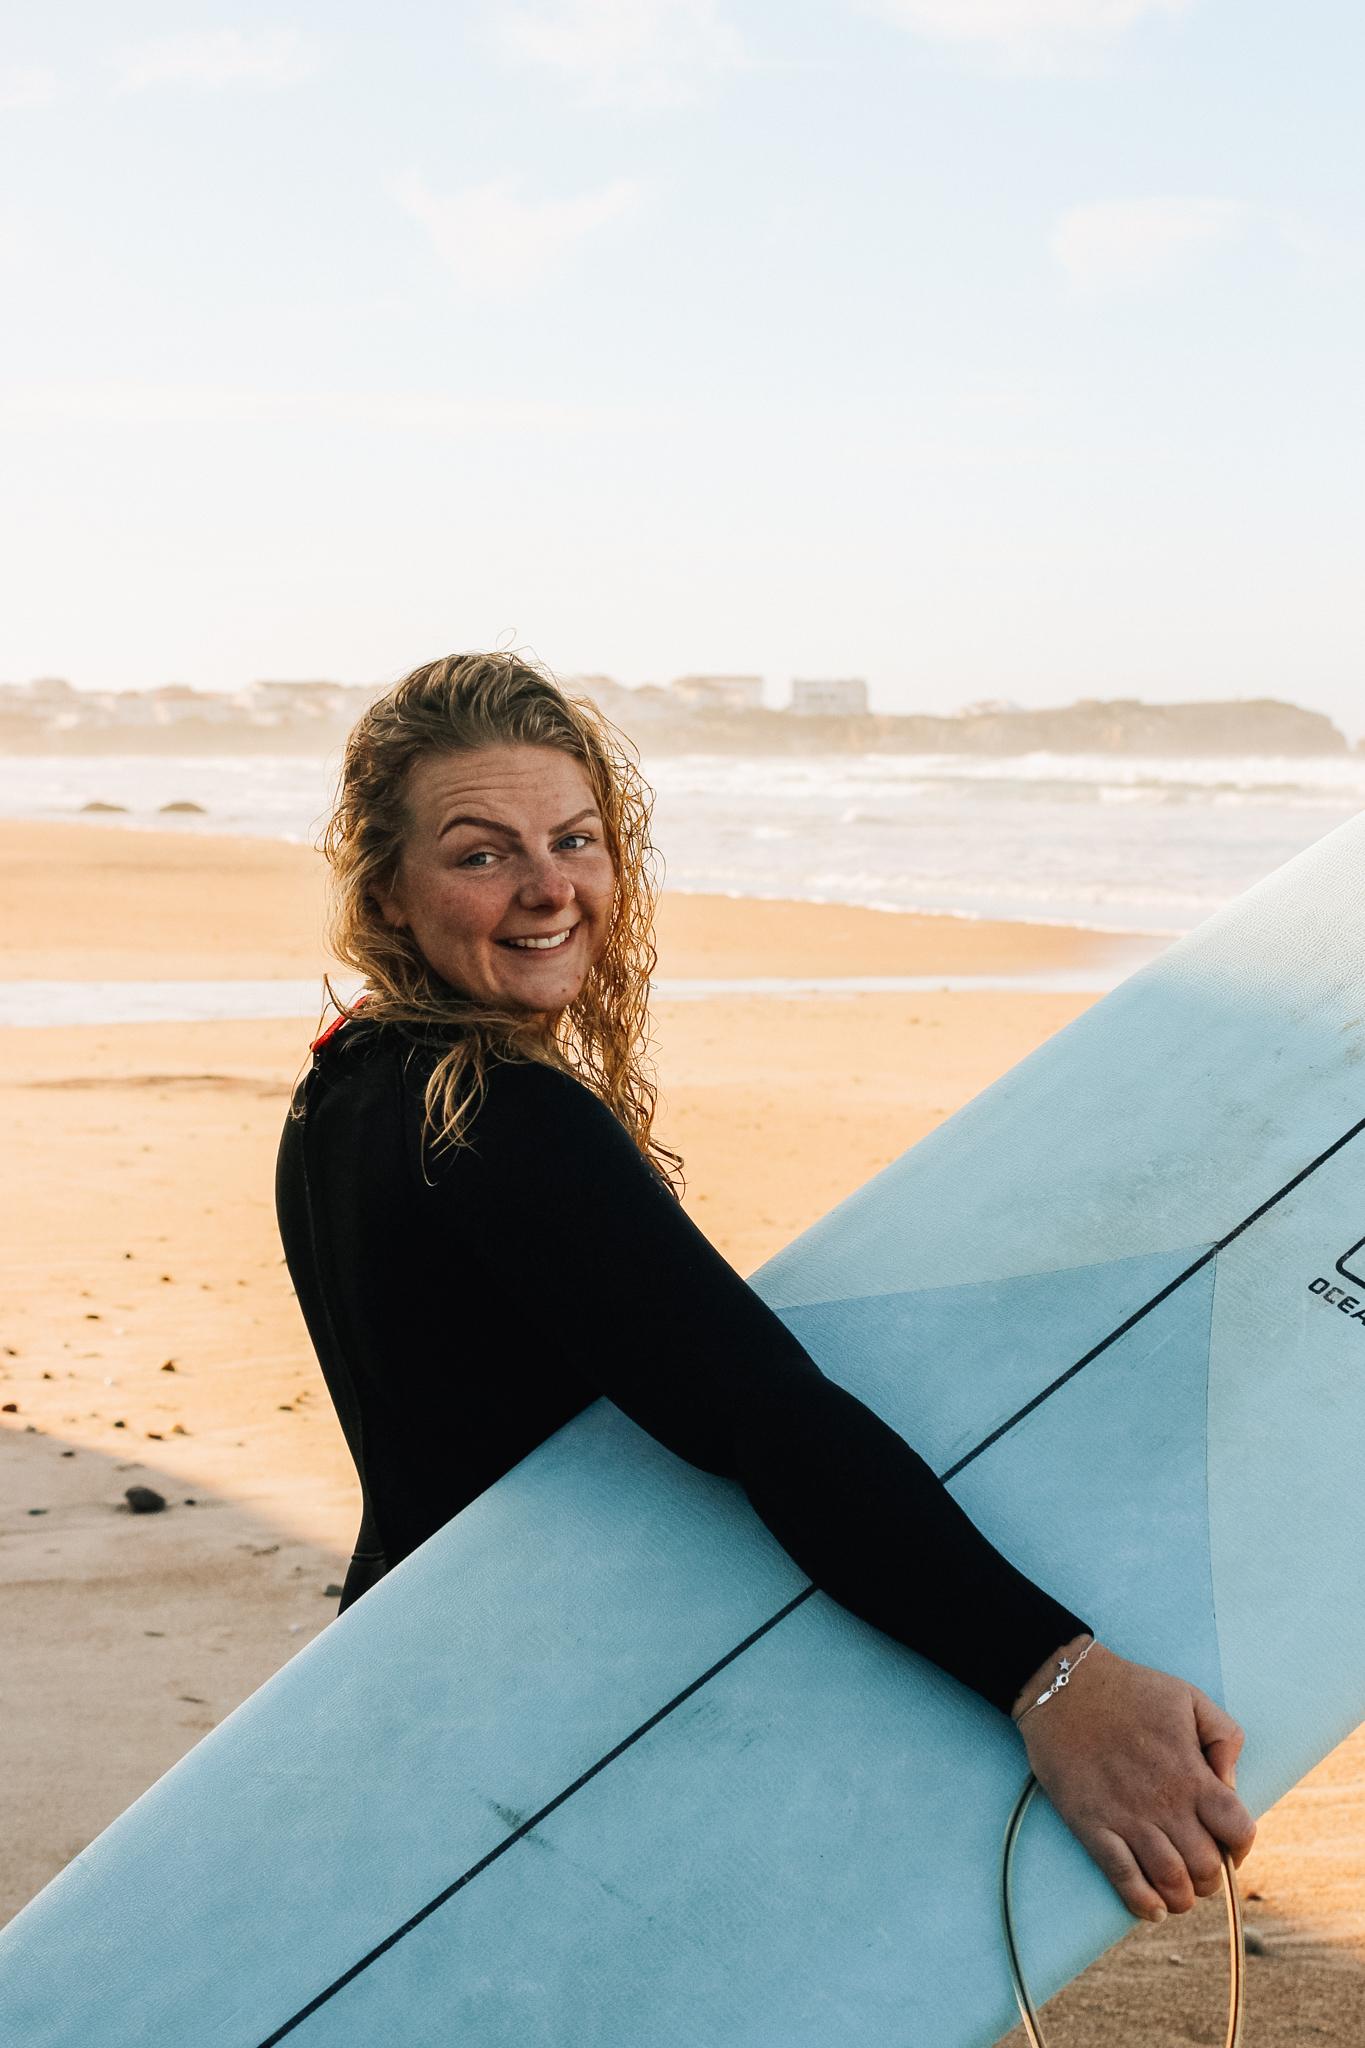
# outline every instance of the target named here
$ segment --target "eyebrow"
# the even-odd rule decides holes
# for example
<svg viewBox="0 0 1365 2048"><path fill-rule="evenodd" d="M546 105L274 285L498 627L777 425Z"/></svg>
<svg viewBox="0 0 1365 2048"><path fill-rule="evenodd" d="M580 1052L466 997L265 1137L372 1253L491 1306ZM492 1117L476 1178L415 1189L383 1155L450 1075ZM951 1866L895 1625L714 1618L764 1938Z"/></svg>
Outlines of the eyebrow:
<svg viewBox="0 0 1365 2048"><path fill-rule="evenodd" d="M493 831L514 839L519 837L515 829L500 821L474 815L462 814L449 818L437 834L438 840L456 826L465 825ZM598 816L597 806L588 806L568 820L552 828L550 837L556 836L565 832L585 818Z"/></svg>

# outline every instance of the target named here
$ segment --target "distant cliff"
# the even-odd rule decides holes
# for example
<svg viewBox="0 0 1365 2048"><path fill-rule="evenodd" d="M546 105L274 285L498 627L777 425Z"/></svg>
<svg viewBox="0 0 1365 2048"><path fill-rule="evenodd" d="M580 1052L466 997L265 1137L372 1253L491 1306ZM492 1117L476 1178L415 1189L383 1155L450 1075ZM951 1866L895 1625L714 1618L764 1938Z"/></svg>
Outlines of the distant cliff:
<svg viewBox="0 0 1365 2048"><path fill-rule="evenodd" d="M1052 710L982 709L951 716L869 714L861 717L796 716L781 711L701 712L682 720L672 711L632 721L626 692L601 707L650 754L686 751L777 753L876 752L1017 756L1037 752L1165 756L1230 755L1297 756L1342 754L1350 750L1344 736L1327 716L1273 699L1158 705L1128 699L1088 700Z"/></svg>
<svg viewBox="0 0 1365 2048"><path fill-rule="evenodd" d="M1090 699L1044 711L982 705L952 716L875 714L824 717L772 710L689 709L663 689L629 689L602 677L564 679L569 693L589 695L647 756L682 752L772 754L870 752L1015 756L1037 752L1177 756L1335 756L1349 751L1346 739L1327 716L1274 699L1158 705L1131 699ZM370 693L328 685L278 686L304 694L280 710L246 716L228 699L180 690L154 722L126 715L117 698L86 702L66 685L51 705L24 702L15 687L0 708L0 753L104 755L324 754L338 749Z"/></svg>

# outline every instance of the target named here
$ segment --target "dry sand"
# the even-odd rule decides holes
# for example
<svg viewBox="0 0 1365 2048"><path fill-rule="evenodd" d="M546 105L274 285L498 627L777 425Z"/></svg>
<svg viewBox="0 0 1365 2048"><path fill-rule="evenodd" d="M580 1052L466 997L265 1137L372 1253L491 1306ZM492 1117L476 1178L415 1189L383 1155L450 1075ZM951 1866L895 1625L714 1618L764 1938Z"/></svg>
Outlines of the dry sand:
<svg viewBox="0 0 1365 2048"><path fill-rule="evenodd" d="M287 1280L272 1214L273 1161L290 1085L306 1059L309 1021L23 1029L0 1033L6 1147L3 1315L0 1319L0 1555L6 1767L0 1817L0 1922L330 1618L359 1515L354 1475ZM662 1131L687 1157L690 1210L741 1272L760 1261L1087 1005L1089 996L978 992L772 1000L729 998L655 1006ZM311 976L324 965L319 860L310 849L261 841L0 822L0 979ZM1241 1879L1265 1954L1252 1957L1246 2048L1365 2039L1365 1731L1358 1732L1267 1817ZM1116 947L1060 930L702 898L666 898L659 921L661 976L1019 973L1107 964ZM1223 1974L1220 1908L1210 1901L1160 1930L1140 1930L1086 1973L1050 2009L1057 2041L1220 2042ZM141 1481L168 1497L167 1514L130 1516L122 1492Z"/></svg>

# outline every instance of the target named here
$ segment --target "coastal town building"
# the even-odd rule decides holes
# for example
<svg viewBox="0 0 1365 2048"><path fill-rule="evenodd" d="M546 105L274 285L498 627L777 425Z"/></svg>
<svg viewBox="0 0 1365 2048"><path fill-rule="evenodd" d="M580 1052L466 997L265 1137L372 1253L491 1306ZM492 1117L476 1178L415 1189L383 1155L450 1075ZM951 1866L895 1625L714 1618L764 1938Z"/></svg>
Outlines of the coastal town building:
<svg viewBox="0 0 1365 2048"><path fill-rule="evenodd" d="M658 686L647 685L640 689L629 688L610 676L594 672L567 675L561 679L568 694L574 698L586 697L608 719L616 723L642 713L649 715L661 709L666 701L666 693Z"/></svg>
<svg viewBox="0 0 1365 2048"><path fill-rule="evenodd" d="M205 722L226 725L236 723L241 715L239 709L231 699L214 692L199 691L186 684L172 683L154 688L146 693L145 701L151 705L153 722L166 725L194 722Z"/></svg>
<svg viewBox="0 0 1365 2048"><path fill-rule="evenodd" d="M866 680L859 678L837 679L793 679L790 709L797 716L865 716L868 709L868 693Z"/></svg>
<svg viewBox="0 0 1365 2048"><path fill-rule="evenodd" d="M763 677L753 675L689 675L675 679L670 686L671 694L690 709L738 712L761 709L763 705Z"/></svg>
<svg viewBox="0 0 1365 2048"><path fill-rule="evenodd" d="M326 681L255 680L239 692L235 701L257 722L272 723L282 721L324 720L357 715L376 693L373 689L353 687Z"/></svg>

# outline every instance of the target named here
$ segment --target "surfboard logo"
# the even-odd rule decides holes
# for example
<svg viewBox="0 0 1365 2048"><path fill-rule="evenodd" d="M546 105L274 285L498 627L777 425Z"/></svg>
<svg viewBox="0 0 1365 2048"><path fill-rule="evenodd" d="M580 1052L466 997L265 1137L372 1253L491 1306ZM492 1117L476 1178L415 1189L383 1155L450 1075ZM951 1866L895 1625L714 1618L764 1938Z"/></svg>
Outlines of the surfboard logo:
<svg viewBox="0 0 1365 2048"><path fill-rule="evenodd" d="M1352 1270L1347 1261L1357 1259L1358 1263L1365 1267L1365 1236L1344 1252L1336 1262L1335 1269L1344 1278L1355 1285L1365 1288L1365 1272Z"/></svg>

